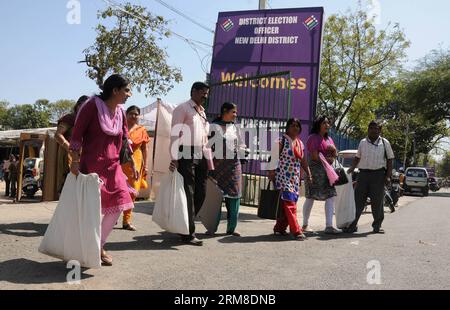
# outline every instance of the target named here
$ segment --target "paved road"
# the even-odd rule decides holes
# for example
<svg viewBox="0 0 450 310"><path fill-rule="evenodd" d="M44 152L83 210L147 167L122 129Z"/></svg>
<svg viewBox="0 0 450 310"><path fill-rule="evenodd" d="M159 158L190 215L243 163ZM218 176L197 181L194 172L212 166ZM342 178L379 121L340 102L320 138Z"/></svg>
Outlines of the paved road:
<svg viewBox="0 0 450 310"><path fill-rule="evenodd" d="M151 221L149 204L141 204L136 209L135 224L140 228L136 233L115 229L106 247L114 257L114 266L93 270L83 270L81 285L67 285L66 279L67 270L64 263L38 253L37 249L55 206L40 204L20 207L20 213L12 211L15 206L1 205L4 210L0 219L0 289L320 289L450 289L450 248L448 238L450 234L450 192L446 190L425 198L404 197L412 202L392 214L386 214L384 235L372 235L370 224L361 225L359 232L353 235L327 236L320 233L303 242L270 235L274 222L260 219L250 212L241 214L239 227L244 236L240 238L221 235L210 238L200 234L201 238L206 239L203 248L180 244L176 236L163 232ZM367 276L370 271L372 281L377 282L379 274L381 284L368 284ZM378 261L380 269L376 269L376 264L367 266L369 261ZM218 230L225 231L224 221ZM198 225L198 231L204 232L204 228Z"/></svg>

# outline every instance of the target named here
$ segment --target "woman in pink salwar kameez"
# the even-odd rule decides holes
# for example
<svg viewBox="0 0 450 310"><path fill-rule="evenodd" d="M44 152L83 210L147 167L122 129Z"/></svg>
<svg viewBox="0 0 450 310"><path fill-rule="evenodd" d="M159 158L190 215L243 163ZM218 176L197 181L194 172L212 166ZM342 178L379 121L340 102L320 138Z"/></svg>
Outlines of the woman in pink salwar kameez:
<svg viewBox="0 0 450 310"><path fill-rule="evenodd" d="M75 122L70 143L70 149L72 156L71 172L76 175L80 172L84 174L97 173L103 182L101 186L101 209L103 216L101 227L101 258L103 265L112 265L112 257L105 252L103 247L116 222L123 211L133 208L133 203L127 187L126 178L122 171L119 158L123 135L128 135L127 125L120 105L124 103L131 94L129 82L123 77L119 75L112 75L105 81L102 93L98 96L93 96L81 106Z"/></svg>

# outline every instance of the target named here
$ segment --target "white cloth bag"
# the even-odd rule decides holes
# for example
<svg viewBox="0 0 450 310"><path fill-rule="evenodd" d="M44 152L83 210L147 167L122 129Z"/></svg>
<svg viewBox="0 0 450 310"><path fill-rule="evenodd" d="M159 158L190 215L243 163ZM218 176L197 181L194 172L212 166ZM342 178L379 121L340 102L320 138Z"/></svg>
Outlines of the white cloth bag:
<svg viewBox="0 0 450 310"><path fill-rule="evenodd" d="M174 172L170 172L163 176L162 180L161 180L159 192L157 196L152 217L153 222L157 223L161 228L169 232L186 235L189 235L189 225L186 194L184 188L184 183L182 175L176 170Z"/></svg>
<svg viewBox="0 0 450 310"><path fill-rule="evenodd" d="M353 186L352 181L352 177L350 174L346 174L349 181L348 183L340 186L335 186L337 193L335 208L336 224L338 228L345 228L349 226L354 220L356 211L355 198Z"/></svg>
<svg viewBox="0 0 450 310"><path fill-rule="evenodd" d="M54 257L67 261L74 260L79 262L81 267L92 268L100 268L101 264L100 255L101 208L100 187L101 181L97 174L84 175L80 173L77 177L70 172L67 177L56 209L42 241L39 247L39 252Z"/></svg>

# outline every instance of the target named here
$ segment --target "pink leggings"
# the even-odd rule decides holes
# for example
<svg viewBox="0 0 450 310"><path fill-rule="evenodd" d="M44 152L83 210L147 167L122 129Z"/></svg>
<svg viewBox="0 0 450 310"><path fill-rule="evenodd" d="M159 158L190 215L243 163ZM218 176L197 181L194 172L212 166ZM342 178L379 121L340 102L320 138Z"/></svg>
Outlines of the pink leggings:
<svg viewBox="0 0 450 310"><path fill-rule="evenodd" d="M103 247L106 242L106 240L110 234L119 218L121 212L116 212L118 213L108 214L104 215L102 220L101 227L101 246L103 249Z"/></svg>

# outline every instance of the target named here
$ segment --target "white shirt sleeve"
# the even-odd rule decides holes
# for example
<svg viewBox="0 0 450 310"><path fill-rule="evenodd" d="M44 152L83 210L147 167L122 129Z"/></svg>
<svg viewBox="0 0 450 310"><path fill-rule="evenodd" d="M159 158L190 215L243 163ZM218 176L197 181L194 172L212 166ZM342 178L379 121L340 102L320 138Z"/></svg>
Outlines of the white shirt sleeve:
<svg viewBox="0 0 450 310"><path fill-rule="evenodd" d="M394 153L392 149L392 147L390 143L387 139L384 139L384 141L386 149L387 158L390 159L394 159L395 157Z"/></svg>
<svg viewBox="0 0 450 310"><path fill-rule="evenodd" d="M360 159L361 159L362 153L362 148L363 140L361 140L358 147L357 154L355 156Z"/></svg>

